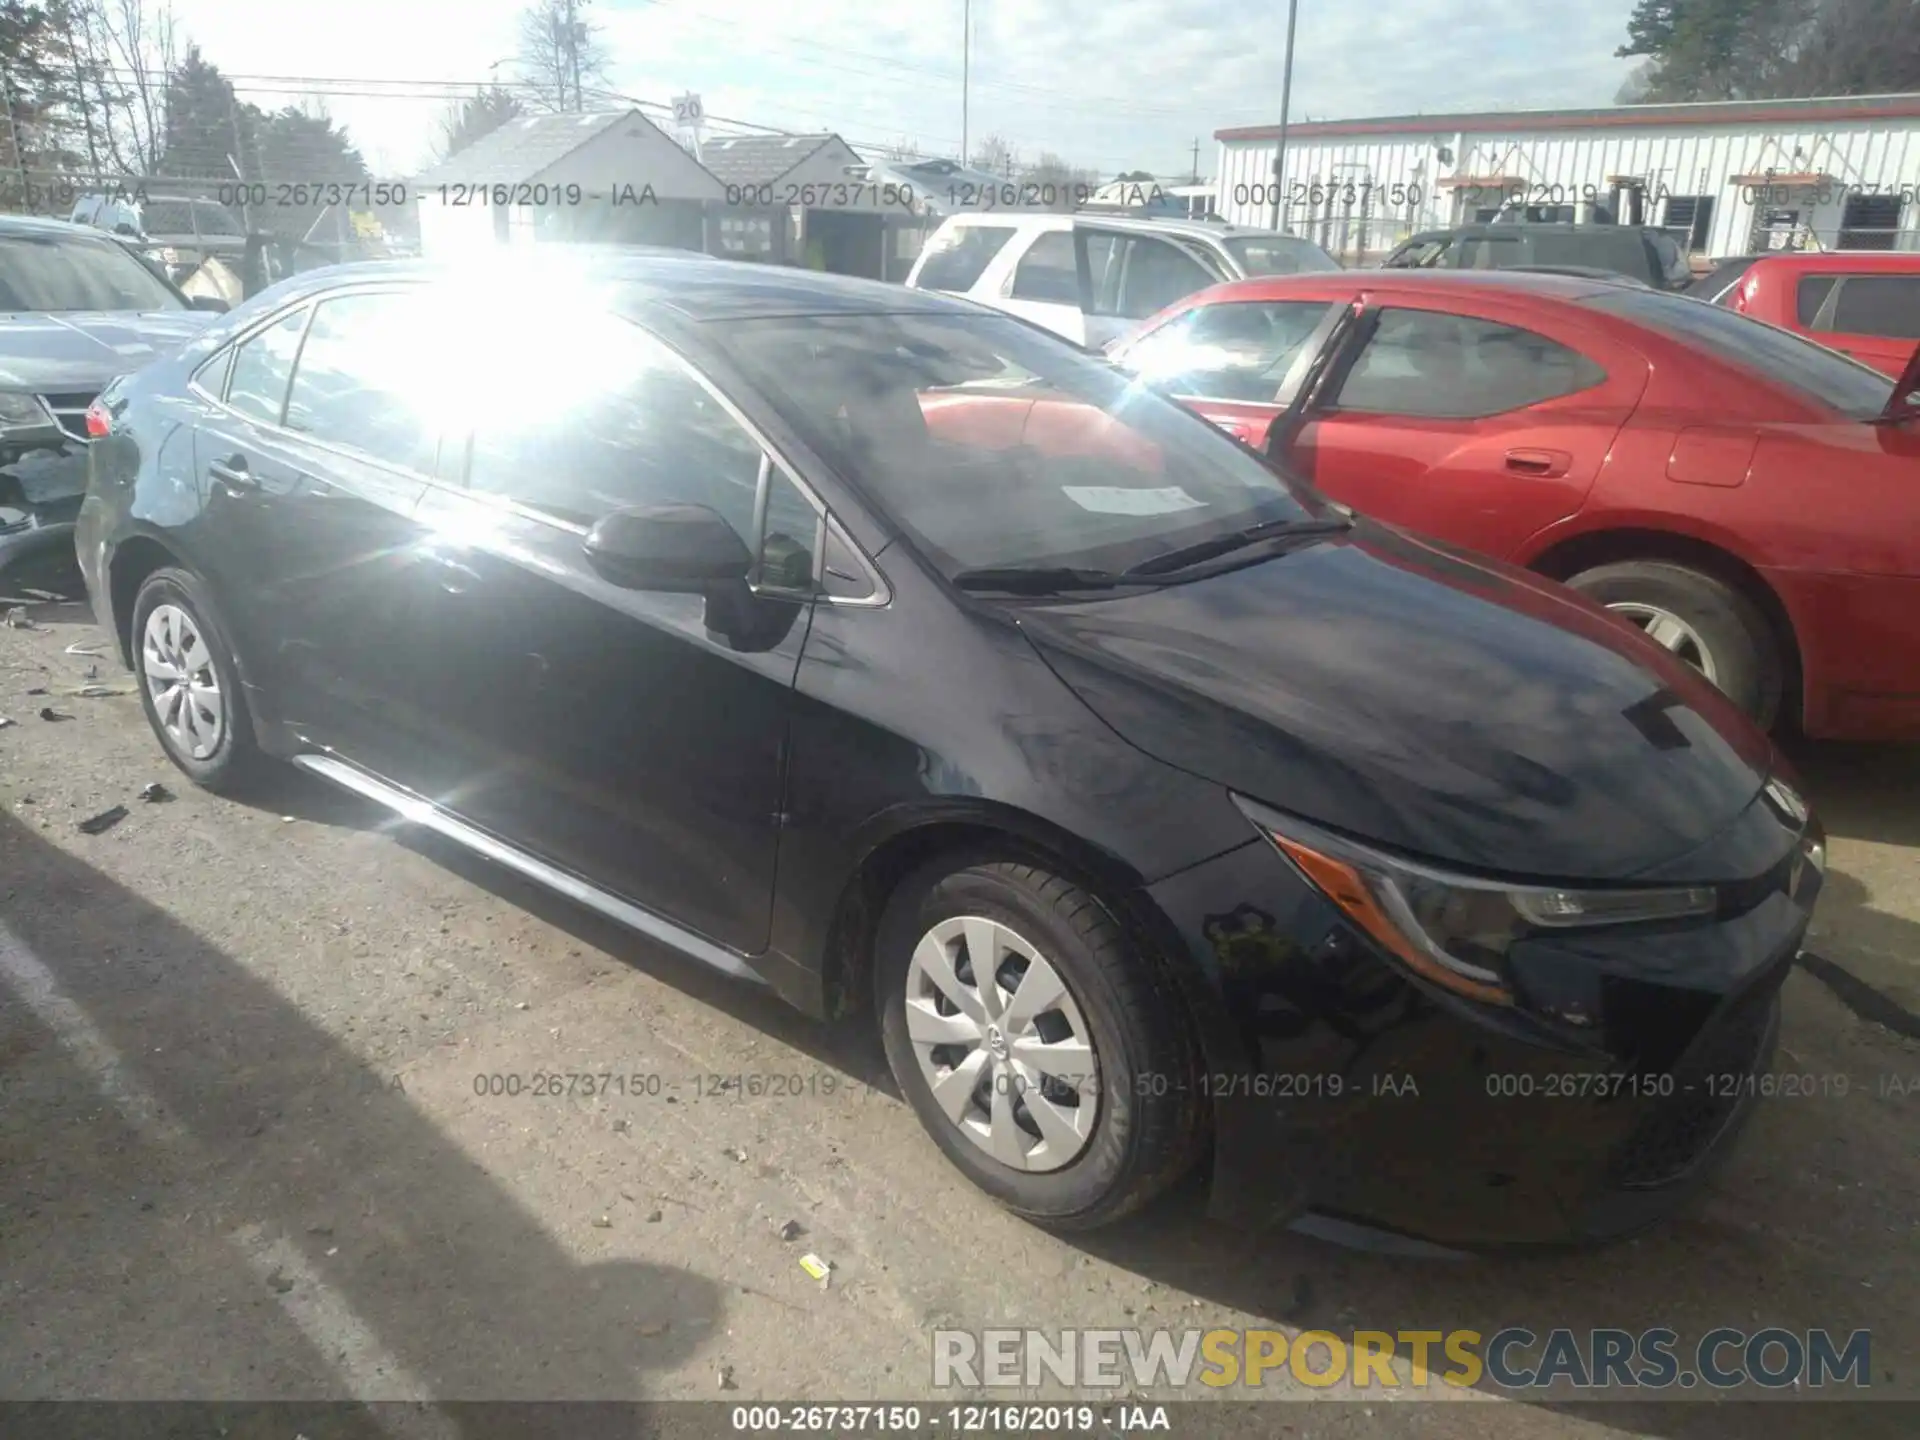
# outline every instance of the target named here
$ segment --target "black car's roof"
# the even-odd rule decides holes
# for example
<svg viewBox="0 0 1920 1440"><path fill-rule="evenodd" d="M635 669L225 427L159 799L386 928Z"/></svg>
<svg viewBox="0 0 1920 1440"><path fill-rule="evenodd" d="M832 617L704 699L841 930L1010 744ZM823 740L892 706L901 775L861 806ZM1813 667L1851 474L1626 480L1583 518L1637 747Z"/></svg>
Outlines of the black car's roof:
<svg viewBox="0 0 1920 1440"><path fill-rule="evenodd" d="M659 247L629 247L555 243L536 246L519 255L490 255L486 265L534 287L558 265L569 276L621 284L628 306L673 311L696 322L748 316L916 313L982 314L993 313L964 300L887 283L780 266L736 261ZM300 293L312 293L344 284L385 279L445 279L459 276L462 266L424 261L381 261L332 266L303 274L292 284Z"/></svg>

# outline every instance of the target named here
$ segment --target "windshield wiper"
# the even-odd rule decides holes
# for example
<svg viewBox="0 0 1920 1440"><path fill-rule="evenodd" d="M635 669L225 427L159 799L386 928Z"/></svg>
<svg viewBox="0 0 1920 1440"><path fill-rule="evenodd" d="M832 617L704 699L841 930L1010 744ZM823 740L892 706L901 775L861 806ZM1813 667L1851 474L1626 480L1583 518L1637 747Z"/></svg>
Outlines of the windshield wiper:
<svg viewBox="0 0 1920 1440"><path fill-rule="evenodd" d="M1351 527L1352 520L1341 517L1310 519L1279 519L1262 522L1228 534L1201 541L1154 556L1126 570L1121 578L1158 576L1181 570L1273 537L1305 537L1341 532Z"/></svg>
<svg viewBox="0 0 1920 1440"><path fill-rule="evenodd" d="M1048 594L1066 591L1108 589L1126 582L1126 577L1111 571L1068 567L984 567L957 572L951 579L954 585L964 590L993 591L1017 594Z"/></svg>

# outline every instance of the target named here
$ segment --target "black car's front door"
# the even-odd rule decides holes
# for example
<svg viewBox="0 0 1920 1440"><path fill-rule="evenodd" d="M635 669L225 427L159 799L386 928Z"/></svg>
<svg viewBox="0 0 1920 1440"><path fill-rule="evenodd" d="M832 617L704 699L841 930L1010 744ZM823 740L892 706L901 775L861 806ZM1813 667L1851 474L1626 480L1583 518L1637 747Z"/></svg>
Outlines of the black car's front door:
<svg viewBox="0 0 1920 1440"><path fill-rule="evenodd" d="M520 405L506 396L476 407L465 486L432 486L419 515L433 532L419 601L430 620L416 636L416 693L441 742L418 789L460 816L596 885L744 954L764 949L769 929L788 713L797 664L808 626L819 513L721 400L671 353L629 322L605 315L533 323L501 352L502 373L524 381ZM614 509L666 501L709 505L753 545L765 526L767 583L711 596L646 592L613 584L589 566L582 546L589 526ZM578 355L593 356L595 377L553 382Z"/></svg>
<svg viewBox="0 0 1920 1440"><path fill-rule="evenodd" d="M241 343L222 377L224 403L207 405L195 441L207 497L201 520L224 606L271 711L305 743L337 749L369 768L391 773L418 742L419 714L408 707L407 609L417 591L410 574L421 562L414 511L436 459L436 430L413 396L411 350L424 342L416 295L405 291L363 291L333 295L280 319Z"/></svg>

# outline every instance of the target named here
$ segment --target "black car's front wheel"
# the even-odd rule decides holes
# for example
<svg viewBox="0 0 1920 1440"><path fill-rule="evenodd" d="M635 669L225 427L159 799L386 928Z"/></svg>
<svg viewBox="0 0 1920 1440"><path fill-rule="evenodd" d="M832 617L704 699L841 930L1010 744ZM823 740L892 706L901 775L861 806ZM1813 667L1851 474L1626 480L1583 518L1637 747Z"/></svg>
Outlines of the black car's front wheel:
<svg viewBox="0 0 1920 1440"><path fill-rule="evenodd" d="M256 776L262 761L229 641L200 579L189 571L167 566L148 576L137 593L132 620L133 657L144 710L157 737L173 762L200 786L218 792L230 792Z"/></svg>
<svg viewBox="0 0 1920 1440"><path fill-rule="evenodd" d="M903 882L882 919L876 952L876 988L884 1043L894 1078L939 1147L973 1182L1022 1216L1060 1228L1091 1228L1133 1211L1177 1179L1195 1157L1202 1121L1182 1016L1107 909L1082 887L1030 864L983 858L972 864L934 866Z"/></svg>

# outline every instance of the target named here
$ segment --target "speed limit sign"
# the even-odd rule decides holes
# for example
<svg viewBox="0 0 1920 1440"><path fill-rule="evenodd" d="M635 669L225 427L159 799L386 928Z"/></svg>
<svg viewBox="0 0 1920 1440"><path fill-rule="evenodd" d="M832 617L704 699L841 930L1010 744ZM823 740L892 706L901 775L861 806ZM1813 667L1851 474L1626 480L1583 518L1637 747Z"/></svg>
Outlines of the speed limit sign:
<svg viewBox="0 0 1920 1440"><path fill-rule="evenodd" d="M675 98L672 102L673 116L675 123L680 126L697 127L702 124L704 116L702 101L699 95L689 93Z"/></svg>

